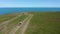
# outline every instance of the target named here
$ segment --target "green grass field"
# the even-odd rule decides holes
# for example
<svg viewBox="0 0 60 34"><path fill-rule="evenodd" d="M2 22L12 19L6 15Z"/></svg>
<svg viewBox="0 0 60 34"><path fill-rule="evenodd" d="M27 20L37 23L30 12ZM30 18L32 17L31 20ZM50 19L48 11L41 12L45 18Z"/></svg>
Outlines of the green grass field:
<svg viewBox="0 0 60 34"><path fill-rule="evenodd" d="M0 23L4 21L8 20L16 16L16 15L7 14L7 15L0 16Z"/></svg>
<svg viewBox="0 0 60 34"><path fill-rule="evenodd" d="M25 33L26 34L60 34L60 12L42 12L38 13L40 12L34 12L36 13L32 13L34 14L33 18L32 18L28 28Z"/></svg>
<svg viewBox="0 0 60 34"><path fill-rule="evenodd" d="M32 12L29 14L33 14L34 15L31 20L29 25L25 33L26 34L60 34L60 12ZM12 29L13 28L21 21L22 21L27 17L29 16L27 15L20 14L23 16L20 16L20 17L16 19L11 22L8 23L7 28L8 34L9 34L9 33ZM4 21L8 20L17 16L18 15L2 15L4 16L0 16L0 23ZM16 34L20 34L21 28L17 30L16 33ZM0 34L2 34L4 32L0 31ZM25 23L24 22L24 24L25 24ZM8 30L9 30L9 31L8 32Z"/></svg>
<svg viewBox="0 0 60 34"><path fill-rule="evenodd" d="M0 31L0 34L2 34L2 31Z"/></svg>

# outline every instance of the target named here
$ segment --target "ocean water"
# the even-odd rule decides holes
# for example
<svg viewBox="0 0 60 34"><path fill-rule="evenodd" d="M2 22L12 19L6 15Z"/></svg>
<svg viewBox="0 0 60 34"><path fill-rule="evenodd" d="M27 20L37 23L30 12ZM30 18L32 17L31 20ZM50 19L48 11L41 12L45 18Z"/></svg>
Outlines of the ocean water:
<svg viewBox="0 0 60 34"><path fill-rule="evenodd" d="M60 12L60 8L31 8L33 7L29 8L25 7L26 8L0 8L0 14L5 14L15 12Z"/></svg>

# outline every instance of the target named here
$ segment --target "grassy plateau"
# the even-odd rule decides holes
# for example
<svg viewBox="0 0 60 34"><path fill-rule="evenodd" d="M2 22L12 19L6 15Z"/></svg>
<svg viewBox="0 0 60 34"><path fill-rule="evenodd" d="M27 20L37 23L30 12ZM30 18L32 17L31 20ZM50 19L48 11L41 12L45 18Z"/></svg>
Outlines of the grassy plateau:
<svg viewBox="0 0 60 34"><path fill-rule="evenodd" d="M33 18L32 18L28 27L25 33L26 34L60 34L60 12L35 12L31 14L34 14Z"/></svg>
<svg viewBox="0 0 60 34"><path fill-rule="evenodd" d="M7 27L8 27L8 30L11 30L14 26L18 25L19 22L23 20L23 19L27 17L27 15L23 15L21 16L15 20L9 23Z"/></svg>
<svg viewBox="0 0 60 34"><path fill-rule="evenodd" d="M27 17L28 17L29 14L33 14L34 15L30 21L30 22L26 31L25 30L25 34L60 34L60 12L31 12L27 15L24 15L24 13L20 14L21 16L18 18L12 21L7 24L7 28L8 34L9 34L10 30L11 32L13 28L17 25L18 25L19 22L22 21ZM9 14L8 15L4 15L0 16L0 23L1 23L8 20L13 18L17 16L18 14L17 15L13 14L15 15ZM19 28L16 32L16 34L20 34L21 28ZM0 30L0 34L3 34L3 31ZM26 20L27 21L29 18ZM1 27L3 27L2 25ZM24 22L24 24L25 24L25 23ZM22 25L22 27L23 27L23 26Z"/></svg>
<svg viewBox="0 0 60 34"><path fill-rule="evenodd" d="M16 16L16 15L7 14L5 15L0 16L0 23L4 21L8 20Z"/></svg>

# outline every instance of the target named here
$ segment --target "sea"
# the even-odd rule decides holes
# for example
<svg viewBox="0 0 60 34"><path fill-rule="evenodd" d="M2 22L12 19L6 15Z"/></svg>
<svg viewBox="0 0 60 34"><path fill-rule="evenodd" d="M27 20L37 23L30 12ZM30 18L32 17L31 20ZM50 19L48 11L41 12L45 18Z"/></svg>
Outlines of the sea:
<svg viewBox="0 0 60 34"><path fill-rule="evenodd" d="M4 7L6 8L0 8L0 15L9 13L16 12L60 12L60 8L48 8L44 7L46 8L38 7L21 7L17 8L19 7L14 7L8 8Z"/></svg>

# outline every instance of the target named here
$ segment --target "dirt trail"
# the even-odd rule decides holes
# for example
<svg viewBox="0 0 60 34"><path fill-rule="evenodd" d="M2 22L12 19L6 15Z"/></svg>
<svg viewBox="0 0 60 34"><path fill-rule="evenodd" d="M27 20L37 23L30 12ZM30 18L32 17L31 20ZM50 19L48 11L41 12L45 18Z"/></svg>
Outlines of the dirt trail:
<svg viewBox="0 0 60 34"><path fill-rule="evenodd" d="M22 15L19 15L9 20L5 21L0 24L0 30L3 31L4 34L7 34L7 27L8 23L16 19ZM3 28L3 29L2 30L2 28Z"/></svg>
<svg viewBox="0 0 60 34"><path fill-rule="evenodd" d="M12 21L16 19L22 15L19 15L9 20L5 21L0 24L0 26L7 24L7 23Z"/></svg>
<svg viewBox="0 0 60 34"><path fill-rule="evenodd" d="M23 24L20 25L19 27L17 24L17 26L13 28L11 32L8 34L15 34L16 32ZM24 18L23 23L30 17L30 15L25 19Z"/></svg>
<svg viewBox="0 0 60 34"><path fill-rule="evenodd" d="M31 16L27 21L25 24L25 26L24 24L22 30L21 28L21 33L19 34L25 34L25 32L28 26L30 21L33 16L32 14Z"/></svg>

